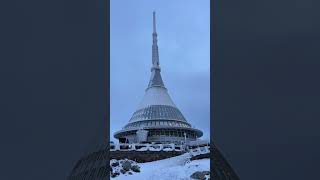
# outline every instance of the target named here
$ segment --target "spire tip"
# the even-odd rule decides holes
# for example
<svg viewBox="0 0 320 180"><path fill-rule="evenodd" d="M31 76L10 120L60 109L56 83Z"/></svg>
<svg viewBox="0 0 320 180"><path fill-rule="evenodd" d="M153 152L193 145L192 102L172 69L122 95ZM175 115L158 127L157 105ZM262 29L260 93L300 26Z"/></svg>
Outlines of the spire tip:
<svg viewBox="0 0 320 180"><path fill-rule="evenodd" d="M156 20L155 11L153 11L153 32L156 33Z"/></svg>

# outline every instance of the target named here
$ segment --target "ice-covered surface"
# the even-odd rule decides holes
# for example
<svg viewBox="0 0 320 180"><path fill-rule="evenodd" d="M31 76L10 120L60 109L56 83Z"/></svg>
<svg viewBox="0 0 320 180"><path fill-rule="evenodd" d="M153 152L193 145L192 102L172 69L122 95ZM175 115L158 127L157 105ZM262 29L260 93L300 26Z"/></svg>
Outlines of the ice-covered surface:
<svg viewBox="0 0 320 180"><path fill-rule="evenodd" d="M137 163L140 167L141 173L134 173L131 175L121 174L117 177L110 179L119 180L137 179L142 180L191 180L190 176L197 171L210 171L210 159L203 159L191 161L189 160L191 155L188 152L179 156L157 161L145 163Z"/></svg>

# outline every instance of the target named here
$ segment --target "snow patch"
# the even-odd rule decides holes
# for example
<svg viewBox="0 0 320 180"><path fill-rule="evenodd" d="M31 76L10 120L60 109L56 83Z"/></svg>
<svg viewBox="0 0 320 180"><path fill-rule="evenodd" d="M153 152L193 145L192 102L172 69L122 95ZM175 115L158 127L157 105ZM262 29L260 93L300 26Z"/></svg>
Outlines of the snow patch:
<svg viewBox="0 0 320 180"><path fill-rule="evenodd" d="M135 173L131 175L125 175L123 174L111 179L118 180L136 179L143 180L191 180L190 176L197 171L210 171L210 159L202 159L198 160L190 161L191 156L188 152L179 156L174 157L157 161L144 163L137 163L140 167L141 171L140 173Z"/></svg>

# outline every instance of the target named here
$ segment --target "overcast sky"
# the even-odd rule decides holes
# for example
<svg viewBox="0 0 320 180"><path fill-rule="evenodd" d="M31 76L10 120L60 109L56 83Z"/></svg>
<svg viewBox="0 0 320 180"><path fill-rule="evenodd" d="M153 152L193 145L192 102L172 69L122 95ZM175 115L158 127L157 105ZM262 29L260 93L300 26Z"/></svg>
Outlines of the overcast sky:
<svg viewBox="0 0 320 180"><path fill-rule="evenodd" d="M119 130L127 123L142 99L150 77L152 36L152 12L156 10L158 40L160 63L162 70L162 77L171 97L180 110L184 115L189 123L200 129L204 132L203 139L209 139L210 129L210 13L209 0L193 1L195 0L177 0L173 1L167 0L162 1L148 0L140 0L136 1L126 0L111 0L110 34L111 80L110 90L111 104L111 119L110 124L112 140L114 140L113 135L115 131Z"/></svg>

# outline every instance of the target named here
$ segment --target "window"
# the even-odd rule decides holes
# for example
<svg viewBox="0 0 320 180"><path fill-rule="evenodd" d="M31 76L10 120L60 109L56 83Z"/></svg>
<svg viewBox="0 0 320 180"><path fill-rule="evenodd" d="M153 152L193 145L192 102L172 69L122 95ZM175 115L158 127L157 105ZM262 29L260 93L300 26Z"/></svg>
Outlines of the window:
<svg viewBox="0 0 320 180"><path fill-rule="evenodd" d="M174 136L177 136L177 132L175 130L173 133Z"/></svg>

